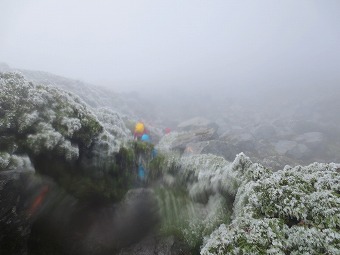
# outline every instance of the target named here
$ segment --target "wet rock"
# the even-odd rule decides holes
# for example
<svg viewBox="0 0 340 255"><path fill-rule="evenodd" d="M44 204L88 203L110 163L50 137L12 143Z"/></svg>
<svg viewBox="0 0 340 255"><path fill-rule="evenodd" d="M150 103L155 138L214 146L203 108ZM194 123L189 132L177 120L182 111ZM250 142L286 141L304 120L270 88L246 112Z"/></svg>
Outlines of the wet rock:
<svg viewBox="0 0 340 255"><path fill-rule="evenodd" d="M285 155L285 154L296 146L297 146L297 142L288 140L281 140L275 144L275 151L280 155Z"/></svg>
<svg viewBox="0 0 340 255"><path fill-rule="evenodd" d="M183 122L179 124L178 123L177 129L180 131L187 131L200 130L204 130L211 129L217 132L218 126L217 124L207 119L200 117L196 117Z"/></svg>
<svg viewBox="0 0 340 255"><path fill-rule="evenodd" d="M229 143L222 141L214 140L210 140L212 141L208 141L196 143L189 143L186 148L184 152L184 155L197 154L211 154L224 157L226 160L231 161L235 158L236 154L240 152L238 148Z"/></svg>
<svg viewBox="0 0 340 255"><path fill-rule="evenodd" d="M6 171L0 171L0 254L27 254L28 250L28 240L30 236L32 223L34 219L34 214L38 213L39 207L33 208L32 206L36 193L41 189L41 181L37 179L32 171L20 170L10 170Z"/></svg>
<svg viewBox="0 0 340 255"><path fill-rule="evenodd" d="M320 124L313 121L307 120L292 120L290 123L290 125L295 134L313 132L317 131L321 131L321 129Z"/></svg>
<svg viewBox="0 0 340 255"><path fill-rule="evenodd" d="M298 144L292 148L291 149L287 151L286 155L289 157L296 159L305 159L309 157L310 155L310 150L306 145L302 144Z"/></svg>
<svg viewBox="0 0 340 255"><path fill-rule="evenodd" d="M152 234L151 234L139 242L129 247L123 249L117 254L122 255L129 255L133 254L140 255L189 255L193 254L190 247L189 247L183 242L177 239L172 236L164 237Z"/></svg>
<svg viewBox="0 0 340 255"><path fill-rule="evenodd" d="M275 138L277 134L276 130L274 126L269 124L265 124L258 126L253 132L253 134L257 140L258 139L269 140Z"/></svg>
<svg viewBox="0 0 340 255"><path fill-rule="evenodd" d="M148 235L158 221L158 211L157 202L152 191L148 189L141 188L129 191L122 202L112 207L103 208L99 210L94 210L92 214L94 216L93 221L88 229L83 241L83 250L82 254L106 254L110 252L116 251L124 247L128 247L139 241ZM148 243L147 247L141 247L146 250L148 246L153 246L153 240L147 240ZM129 253L132 254L149 254L139 251L142 253Z"/></svg>
<svg viewBox="0 0 340 255"><path fill-rule="evenodd" d="M308 145L308 147L313 148L314 148L321 145L325 140L323 133L319 132L307 132L309 133L304 133L296 137L295 140L301 143Z"/></svg>
<svg viewBox="0 0 340 255"><path fill-rule="evenodd" d="M167 149L180 151L182 153L184 152L188 144L192 143L196 143L206 141L213 140L217 138L217 134L215 129L211 128L199 128L201 129L197 129L194 131L189 131L177 133L174 132L166 136L160 144L159 143L160 147L166 147Z"/></svg>

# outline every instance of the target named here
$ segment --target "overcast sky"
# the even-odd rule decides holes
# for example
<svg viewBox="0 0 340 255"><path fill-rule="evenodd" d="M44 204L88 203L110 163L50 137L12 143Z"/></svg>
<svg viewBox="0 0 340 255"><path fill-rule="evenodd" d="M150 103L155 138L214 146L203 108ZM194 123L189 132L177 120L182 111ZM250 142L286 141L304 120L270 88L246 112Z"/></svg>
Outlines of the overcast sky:
<svg viewBox="0 0 340 255"><path fill-rule="evenodd" d="M64 76L94 83L110 83L116 87L129 85L134 87L189 86L224 87L298 85L340 83L340 0L243 0L83 0L0 0L0 62L4 62L13 67L46 71Z"/></svg>

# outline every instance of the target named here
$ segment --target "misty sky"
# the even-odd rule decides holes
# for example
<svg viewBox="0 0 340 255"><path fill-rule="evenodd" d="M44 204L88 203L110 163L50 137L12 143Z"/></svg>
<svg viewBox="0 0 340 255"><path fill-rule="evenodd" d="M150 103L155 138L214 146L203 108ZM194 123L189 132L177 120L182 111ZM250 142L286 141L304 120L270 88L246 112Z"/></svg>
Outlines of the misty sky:
<svg viewBox="0 0 340 255"><path fill-rule="evenodd" d="M340 83L340 0L283 0L279 1L263 0L139 0L0 0L0 62L4 62L13 67L46 71L64 76L94 83L112 84L115 88L126 86L145 88L149 86L186 86L224 87L298 85Z"/></svg>

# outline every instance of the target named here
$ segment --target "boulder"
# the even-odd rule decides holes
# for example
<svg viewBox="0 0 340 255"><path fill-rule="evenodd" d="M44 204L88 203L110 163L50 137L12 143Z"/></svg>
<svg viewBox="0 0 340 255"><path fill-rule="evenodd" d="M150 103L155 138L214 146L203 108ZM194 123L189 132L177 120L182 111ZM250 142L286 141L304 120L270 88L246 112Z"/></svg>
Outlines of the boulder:
<svg viewBox="0 0 340 255"><path fill-rule="evenodd" d="M323 133L319 132L308 132L300 135L295 138L296 141L308 145L308 147L313 148L314 148L321 145L325 140Z"/></svg>
<svg viewBox="0 0 340 255"><path fill-rule="evenodd" d="M164 136L160 142L157 147L162 150L175 150L180 151L182 154L186 148L188 144L197 143L205 141L213 140L217 138L217 134L215 129L211 128L201 128L193 131L179 132L181 133L175 132L173 132L169 134Z"/></svg>
<svg viewBox="0 0 340 255"><path fill-rule="evenodd" d="M158 205L153 191L149 189L140 188L128 191L122 202L111 207L109 207L95 210L87 216L93 218L93 221L88 230L83 240L83 250L81 254L109 254L122 248L132 246L145 238L155 226L158 222ZM149 254L147 253L136 253L139 254Z"/></svg>
<svg viewBox="0 0 340 255"><path fill-rule="evenodd" d="M23 172L13 171L1 171L0 174L0 254L27 254L27 244L31 228L31 222L28 216L23 209L22 206L24 202L21 196L22 192L22 179L25 178Z"/></svg>
<svg viewBox="0 0 340 255"><path fill-rule="evenodd" d="M189 143L185 149L184 154L184 155L199 154L212 154L217 156L221 156L227 160L232 161L238 153L240 153L239 149L230 143L224 141L214 140L210 140L212 141L207 141L195 143Z"/></svg>
<svg viewBox="0 0 340 255"><path fill-rule="evenodd" d="M257 139L269 140L274 138L277 136L277 132L274 126L269 124L264 124L259 126L258 126L253 132L254 137Z"/></svg>
<svg viewBox="0 0 340 255"><path fill-rule="evenodd" d="M306 145L302 144L298 144L291 149L287 151L286 155L294 159L306 159L310 157L310 150Z"/></svg>
<svg viewBox="0 0 340 255"><path fill-rule="evenodd" d="M122 255L138 254L141 255L179 255L184 254L188 255L193 254L190 247L182 241L175 238L176 237L170 236L168 237L151 234L139 242L123 249L117 254Z"/></svg>
<svg viewBox="0 0 340 255"><path fill-rule="evenodd" d="M44 208L45 201L44 196L41 195L48 183L45 179L37 177L32 170L18 169L13 170L0 171L0 254L27 254L28 250L28 245L31 233L32 225Z"/></svg>
<svg viewBox="0 0 340 255"><path fill-rule="evenodd" d="M294 148L297 144L297 142L288 140L281 140L275 144L275 151L280 155L284 155L290 150Z"/></svg>
<svg viewBox="0 0 340 255"><path fill-rule="evenodd" d="M190 119L179 124L178 123L177 129L180 131L187 131L200 130L213 129L216 133L218 129L218 125L216 123L204 118L200 117L197 117Z"/></svg>

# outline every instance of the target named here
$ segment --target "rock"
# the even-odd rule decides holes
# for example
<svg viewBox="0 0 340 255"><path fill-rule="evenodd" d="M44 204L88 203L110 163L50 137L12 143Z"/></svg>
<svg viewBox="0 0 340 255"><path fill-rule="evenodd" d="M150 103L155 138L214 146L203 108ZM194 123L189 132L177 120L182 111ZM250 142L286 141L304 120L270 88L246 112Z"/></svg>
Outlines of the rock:
<svg viewBox="0 0 340 255"><path fill-rule="evenodd" d="M294 148L297 144L298 143L294 141L284 140L280 140L279 142L275 144L275 150L278 154L283 155L284 155L290 150Z"/></svg>
<svg viewBox="0 0 340 255"><path fill-rule="evenodd" d="M276 130L274 126L269 124L265 124L258 126L253 132L253 134L257 140L258 139L269 140L275 138L277 134Z"/></svg>
<svg viewBox="0 0 340 255"><path fill-rule="evenodd" d="M36 201L37 195L40 193L41 189L45 184L43 179L37 178L31 170L15 169L17 170L0 171L0 254L27 254L28 250L28 244L31 232L32 223L33 223L37 216L41 211L43 204L37 204L33 208L33 201ZM43 199L40 201L44 202Z"/></svg>
<svg viewBox="0 0 340 255"><path fill-rule="evenodd" d="M256 142L254 138L254 136L249 133L242 133L240 134L235 136L230 139L232 140L230 140L232 144L236 149L238 152L236 153L243 152L248 153L254 151L254 150L256 146Z"/></svg>
<svg viewBox="0 0 340 255"><path fill-rule="evenodd" d="M296 137L295 140L301 143L303 143L309 146L310 147L314 147L319 145L323 143L325 139L323 133L319 132L306 132L308 133L304 133Z"/></svg>
<svg viewBox="0 0 340 255"><path fill-rule="evenodd" d="M211 154L224 157L227 161L232 161L239 152L237 148L231 144L223 141L215 140L210 140L212 141L208 141L196 143L189 143L186 148L184 152L184 155L197 154Z"/></svg>
<svg viewBox="0 0 340 255"><path fill-rule="evenodd" d="M280 155L284 155L288 157L288 158L306 160L310 158L311 154L312 151L305 144L299 143L295 141L284 140L280 140L279 142L275 144L275 151Z"/></svg>
<svg viewBox="0 0 340 255"><path fill-rule="evenodd" d="M218 137L217 136L216 130L212 128L199 128L201 129L197 129L194 131L189 131L177 133L178 132L173 132L163 137L158 145L158 148L162 150L175 150L180 151L180 154L184 152L188 144L195 143L212 140Z"/></svg>
<svg viewBox="0 0 340 255"><path fill-rule="evenodd" d="M27 243L29 236L31 227L31 223L28 217L18 204L23 202L20 196L22 192L21 188L22 186L22 173L15 171L7 171L5 172L0 172L0 254L27 254Z"/></svg>
<svg viewBox="0 0 340 255"><path fill-rule="evenodd" d="M302 144L298 144L292 148L291 149L287 151L286 155L289 157L296 159L304 159L309 157L310 155L310 151L308 147L306 145Z"/></svg>
<svg viewBox="0 0 340 255"><path fill-rule="evenodd" d="M177 129L180 131L186 131L201 130L212 129L216 132L217 132L218 126L216 123L210 121L210 120L200 117L196 117L183 122L179 124L178 123Z"/></svg>
<svg viewBox="0 0 340 255"><path fill-rule="evenodd" d="M303 133L319 131L321 130L320 124L313 121L307 120L297 120L289 122L292 129L295 133Z"/></svg>
<svg viewBox="0 0 340 255"><path fill-rule="evenodd" d="M105 254L111 251L119 250L123 247L128 247L138 242L148 235L158 221L158 207L156 199L152 190L141 188L139 189L134 189L129 191L122 202L112 207L104 208L100 210L96 210L91 214L95 215L93 222L83 240L83 250L82 254ZM149 254L141 252L135 254ZM152 240L148 240L151 246Z"/></svg>
<svg viewBox="0 0 340 255"><path fill-rule="evenodd" d="M193 254L190 247L189 247L181 241L172 236L167 237L155 235L156 234L151 234L139 242L126 248L124 248L117 254L122 255L128 255L132 254L141 255L188 255Z"/></svg>

